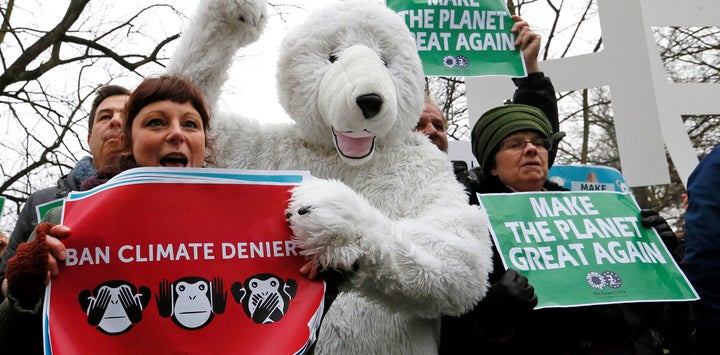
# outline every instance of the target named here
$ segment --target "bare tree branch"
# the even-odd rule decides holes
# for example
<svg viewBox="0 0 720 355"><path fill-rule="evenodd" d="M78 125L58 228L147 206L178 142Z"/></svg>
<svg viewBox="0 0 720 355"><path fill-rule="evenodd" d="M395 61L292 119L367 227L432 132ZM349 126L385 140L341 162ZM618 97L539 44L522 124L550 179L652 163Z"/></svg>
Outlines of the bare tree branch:
<svg viewBox="0 0 720 355"><path fill-rule="evenodd" d="M35 79L27 69L31 62L47 49L61 41L64 35L79 17L85 7L90 0L71 0L64 17L54 28L25 50L5 72L0 75L0 91L5 91L6 86L19 81L26 81ZM53 55L57 54L54 50Z"/></svg>

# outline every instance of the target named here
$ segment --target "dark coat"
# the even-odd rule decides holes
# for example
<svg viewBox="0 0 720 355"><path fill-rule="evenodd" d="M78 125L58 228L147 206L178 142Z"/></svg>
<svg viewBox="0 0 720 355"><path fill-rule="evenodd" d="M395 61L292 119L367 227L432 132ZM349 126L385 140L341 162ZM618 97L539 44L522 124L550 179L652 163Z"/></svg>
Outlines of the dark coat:
<svg viewBox="0 0 720 355"><path fill-rule="evenodd" d="M26 242L38 224L36 209L38 206L52 201L65 198L70 192L79 190L82 182L95 173L91 157L87 156L80 160L72 170L66 175L59 178L55 186L49 187L32 193L24 204L14 228L10 236L7 248L0 262L0 284L4 278L8 260L15 255L18 247L21 243ZM3 298L0 293L0 302Z"/></svg>
<svg viewBox="0 0 720 355"><path fill-rule="evenodd" d="M439 354L662 354L663 347L661 334L667 320L662 318L669 313L667 303L643 303L604 305L567 308L550 308L521 312L498 312L496 306L482 300L469 312L459 317L443 317L441 327L441 342ZM479 167L470 171L469 190L479 193L513 193L495 177L484 178ZM505 271L498 250L493 246L494 271L489 275L489 281L492 286ZM568 191L561 186L547 180L543 188L548 191Z"/></svg>
<svg viewBox="0 0 720 355"><path fill-rule="evenodd" d="M720 354L720 295L720 230L717 225L720 217L720 184L718 178L720 171L720 146L716 146L708 155L703 158L688 179L687 187L689 204L685 217L685 239L686 247L683 261L681 267L699 295L701 299L694 304L695 310L693 320L697 329L697 337L704 354Z"/></svg>
<svg viewBox="0 0 720 355"><path fill-rule="evenodd" d="M39 298L32 308L25 306L8 289L8 296L0 302L0 354L43 354L43 338L42 325L43 297ZM66 185L66 189L58 193L58 197L63 198L71 191L88 190L105 182L126 169L137 167L134 158L130 156L122 156L118 166L109 166L98 171L92 170L93 174L89 176L83 173L81 181L72 173L76 172L77 166L67 178L61 179L66 182L72 181L72 185ZM42 222L56 224L60 223L62 215L62 207L56 207L48 211ZM23 242L31 242L36 238L35 227L23 238ZM8 257L6 253L7 258L3 258L3 277ZM36 219L33 206L33 220ZM12 257L17 253L13 250ZM37 220L33 224L38 225Z"/></svg>

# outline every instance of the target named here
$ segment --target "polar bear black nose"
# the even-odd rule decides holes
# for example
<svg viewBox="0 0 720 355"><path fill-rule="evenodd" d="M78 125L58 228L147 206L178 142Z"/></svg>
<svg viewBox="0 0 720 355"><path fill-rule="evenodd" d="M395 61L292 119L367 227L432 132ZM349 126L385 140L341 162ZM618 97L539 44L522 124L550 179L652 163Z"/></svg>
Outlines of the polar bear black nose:
<svg viewBox="0 0 720 355"><path fill-rule="evenodd" d="M371 118L378 114L383 103L382 99L379 95L375 94L368 94L360 96L356 99L357 106L358 105L362 111L365 118Z"/></svg>

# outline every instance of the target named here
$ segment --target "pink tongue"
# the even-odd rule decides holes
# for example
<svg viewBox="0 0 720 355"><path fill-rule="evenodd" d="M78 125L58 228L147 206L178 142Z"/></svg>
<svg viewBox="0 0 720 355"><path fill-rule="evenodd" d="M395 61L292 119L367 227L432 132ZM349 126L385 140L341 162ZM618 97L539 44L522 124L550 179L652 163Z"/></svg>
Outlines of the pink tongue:
<svg viewBox="0 0 720 355"><path fill-rule="evenodd" d="M373 148L374 135L367 132L360 132L344 133L333 130L335 135L338 149L342 155L351 158L361 158L370 154Z"/></svg>

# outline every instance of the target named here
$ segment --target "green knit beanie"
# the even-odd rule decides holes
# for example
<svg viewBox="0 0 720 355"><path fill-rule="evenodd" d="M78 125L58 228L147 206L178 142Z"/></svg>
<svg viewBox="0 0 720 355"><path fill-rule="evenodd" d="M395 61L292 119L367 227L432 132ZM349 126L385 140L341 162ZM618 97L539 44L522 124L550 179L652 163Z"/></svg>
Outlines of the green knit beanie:
<svg viewBox="0 0 720 355"><path fill-rule="evenodd" d="M527 130L537 131L542 137L547 138L551 137L552 133L552 128L548 119L542 111L536 107L520 104L507 104L505 105L496 107L484 113L474 125L471 135L471 139L472 153L480 164L482 169L487 173L491 167L492 152L495 152L501 141L508 136L516 132Z"/></svg>

